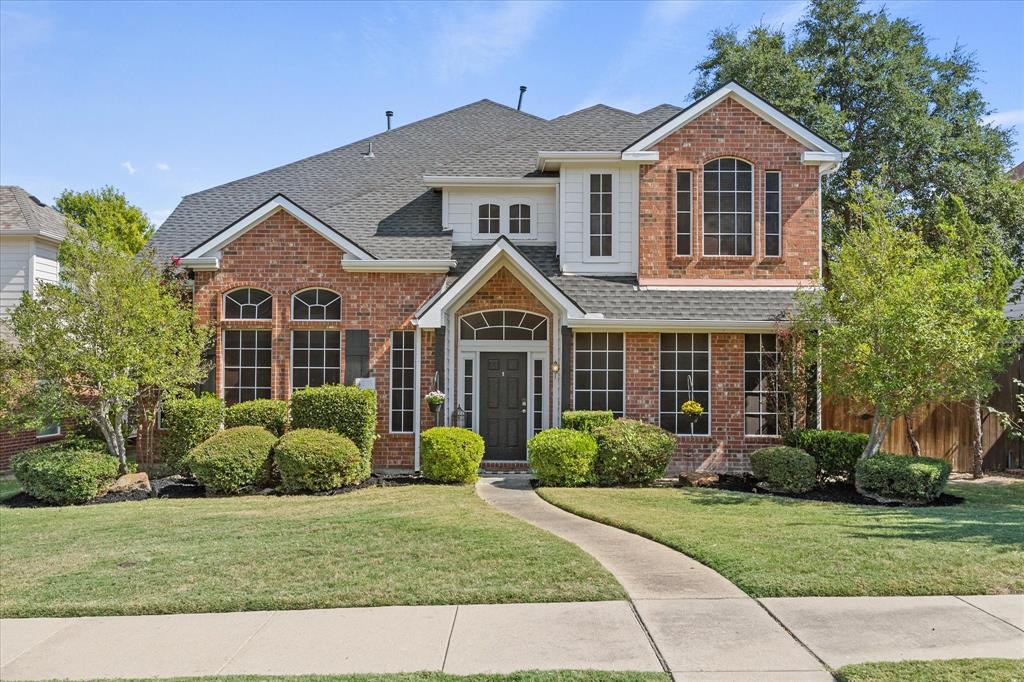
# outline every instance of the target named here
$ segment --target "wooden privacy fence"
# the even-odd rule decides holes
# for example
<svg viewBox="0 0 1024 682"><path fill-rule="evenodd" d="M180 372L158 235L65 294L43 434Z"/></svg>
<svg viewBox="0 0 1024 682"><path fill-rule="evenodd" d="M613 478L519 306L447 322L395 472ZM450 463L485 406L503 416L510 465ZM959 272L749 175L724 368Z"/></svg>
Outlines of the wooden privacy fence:
<svg viewBox="0 0 1024 682"><path fill-rule="evenodd" d="M922 455L943 458L950 463L955 472L969 472L973 470L973 412L969 404L929 404L915 414L913 421L915 433L920 444ZM1024 443L1007 435L997 417L983 409L983 432L984 468L988 471L1024 468ZM849 404L831 400L826 396L822 403L822 428L866 433L870 430L871 416L863 411L855 411ZM989 405L1003 412L1014 413L1018 419L1022 416L1016 409L1016 397L1022 390L1014 384L1013 379L1022 380L1022 356L1018 355L1009 369L997 378L999 387L990 398ZM882 447L886 451L902 454L911 454L904 421L899 419L893 425Z"/></svg>

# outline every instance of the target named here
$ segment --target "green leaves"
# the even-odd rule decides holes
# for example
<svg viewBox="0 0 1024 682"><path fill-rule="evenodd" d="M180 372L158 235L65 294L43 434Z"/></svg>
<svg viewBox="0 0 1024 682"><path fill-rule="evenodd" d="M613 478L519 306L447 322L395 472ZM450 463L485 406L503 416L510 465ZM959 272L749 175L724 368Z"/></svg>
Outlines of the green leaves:
<svg viewBox="0 0 1024 682"><path fill-rule="evenodd" d="M95 191L77 192L67 189L57 198L56 208L72 222L83 228L93 239L124 253L132 255L139 253L152 235L155 229L149 218L140 208L129 203L124 194L109 185Z"/></svg>

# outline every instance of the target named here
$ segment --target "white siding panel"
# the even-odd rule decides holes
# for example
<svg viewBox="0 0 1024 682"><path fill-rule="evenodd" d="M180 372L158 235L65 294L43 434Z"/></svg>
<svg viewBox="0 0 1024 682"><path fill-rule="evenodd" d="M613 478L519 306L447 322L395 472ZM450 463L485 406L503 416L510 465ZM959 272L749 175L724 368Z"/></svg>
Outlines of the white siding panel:
<svg viewBox="0 0 1024 682"><path fill-rule="evenodd" d="M57 259L58 255L57 247L49 244L37 241L35 245L33 276L36 283L41 281L55 283L58 281L59 264Z"/></svg>
<svg viewBox="0 0 1024 682"><path fill-rule="evenodd" d="M615 167L595 167L562 165L561 173L562 204L564 208L562 216L560 253L563 272L569 273L616 274L633 273L637 272L637 256L636 252L638 212L638 168L634 165L623 165ZM616 241L614 259L590 259L589 254L589 177L591 173L613 173L613 207L614 215L613 232Z"/></svg>
<svg viewBox="0 0 1024 682"><path fill-rule="evenodd" d="M497 234L478 235L476 228L476 208L483 203L495 203L501 207L501 232L514 241L537 243L555 243L557 239L557 214L556 209L557 193L554 187L537 188L445 188L443 205L447 207L444 227L452 231L453 243L460 244L486 243L495 240ZM508 206L517 202L532 205L531 235L508 234Z"/></svg>
<svg viewBox="0 0 1024 682"><path fill-rule="evenodd" d="M12 309L19 303L22 292L27 291L32 263L32 239L0 238L0 316L7 317Z"/></svg>

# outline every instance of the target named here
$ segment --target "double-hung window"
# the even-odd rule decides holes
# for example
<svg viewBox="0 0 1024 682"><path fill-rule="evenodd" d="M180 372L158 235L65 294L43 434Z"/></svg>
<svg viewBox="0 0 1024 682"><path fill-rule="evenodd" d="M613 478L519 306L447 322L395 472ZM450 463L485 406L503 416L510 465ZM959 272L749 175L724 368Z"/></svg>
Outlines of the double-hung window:
<svg viewBox="0 0 1024 682"><path fill-rule="evenodd" d="M781 173L777 171L770 171L765 174L765 255L769 257L781 257L782 226L781 213Z"/></svg>
<svg viewBox="0 0 1024 682"><path fill-rule="evenodd" d="M708 334L680 333L663 333L660 337L660 423L663 428L672 433L684 435L709 435L711 414L710 367L710 339ZM681 404L692 399L704 407L704 412L694 422L687 419L680 411Z"/></svg>
<svg viewBox="0 0 1024 682"><path fill-rule="evenodd" d="M613 256L612 173L596 173L590 175L589 212L589 256L594 257L608 257Z"/></svg>
<svg viewBox="0 0 1024 682"><path fill-rule="evenodd" d="M414 426L414 415L416 407L414 397L414 357L415 335L414 331L393 331L392 335L391 366L390 431L398 433L412 433Z"/></svg>
<svg viewBox="0 0 1024 682"><path fill-rule="evenodd" d="M574 383L574 408L578 410L611 410L617 418L624 415L624 335L620 333L576 333L575 338L574 367L573 379Z"/></svg>
<svg viewBox="0 0 1024 682"><path fill-rule="evenodd" d="M752 168L750 164L738 159L724 158L711 161L703 167L703 234L704 254L714 256L753 256L753 211Z"/></svg>
<svg viewBox="0 0 1024 682"><path fill-rule="evenodd" d="M270 330L224 330L224 400L228 405L263 398L271 398L271 359L272 351Z"/></svg>

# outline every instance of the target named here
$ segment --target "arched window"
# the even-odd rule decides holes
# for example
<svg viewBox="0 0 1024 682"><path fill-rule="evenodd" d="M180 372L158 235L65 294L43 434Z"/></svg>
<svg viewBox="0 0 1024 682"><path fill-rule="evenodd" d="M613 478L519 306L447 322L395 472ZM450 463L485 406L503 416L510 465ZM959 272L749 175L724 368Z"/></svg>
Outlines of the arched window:
<svg viewBox="0 0 1024 682"><path fill-rule="evenodd" d="M300 291L292 296L292 320L318 320L337 321L341 319L341 302L340 295L328 289L317 288Z"/></svg>
<svg viewBox="0 0 1024 682"><path fill-rule="evenodd" d="M705 255L753 256L752 166L745 161L731 158L714 159L705 164L703 174L703 242Z"/></svg>
<svg viewBox="0 0 1024 682"><path fill-rule="evenodd" d="M224 320L272 320L272 295L265 291L253 288L240 288L227 293L224 297L223 316Z"/></svg>
<svg viewBox="0 0 1024 682"><path fill-rule="evenodd" d="M531 234L531 206L527 204L512 204L509 208L509 230L510 234Z"/></svg>
<svg viewBox="0 0 1024 682"><path fill-rule="evenodd" d="M481 234L498 234L500 231L500 207L496 204L481 204L478 209L478 232Z"/></svg>
<svg viewBox="0 0 1024 682"><path fill-rule="evenodd" d="M547 340L548 326L546 317L532 313L509 310L495 310L465 315L460 322L460 339L465 340Z"/></svg>

